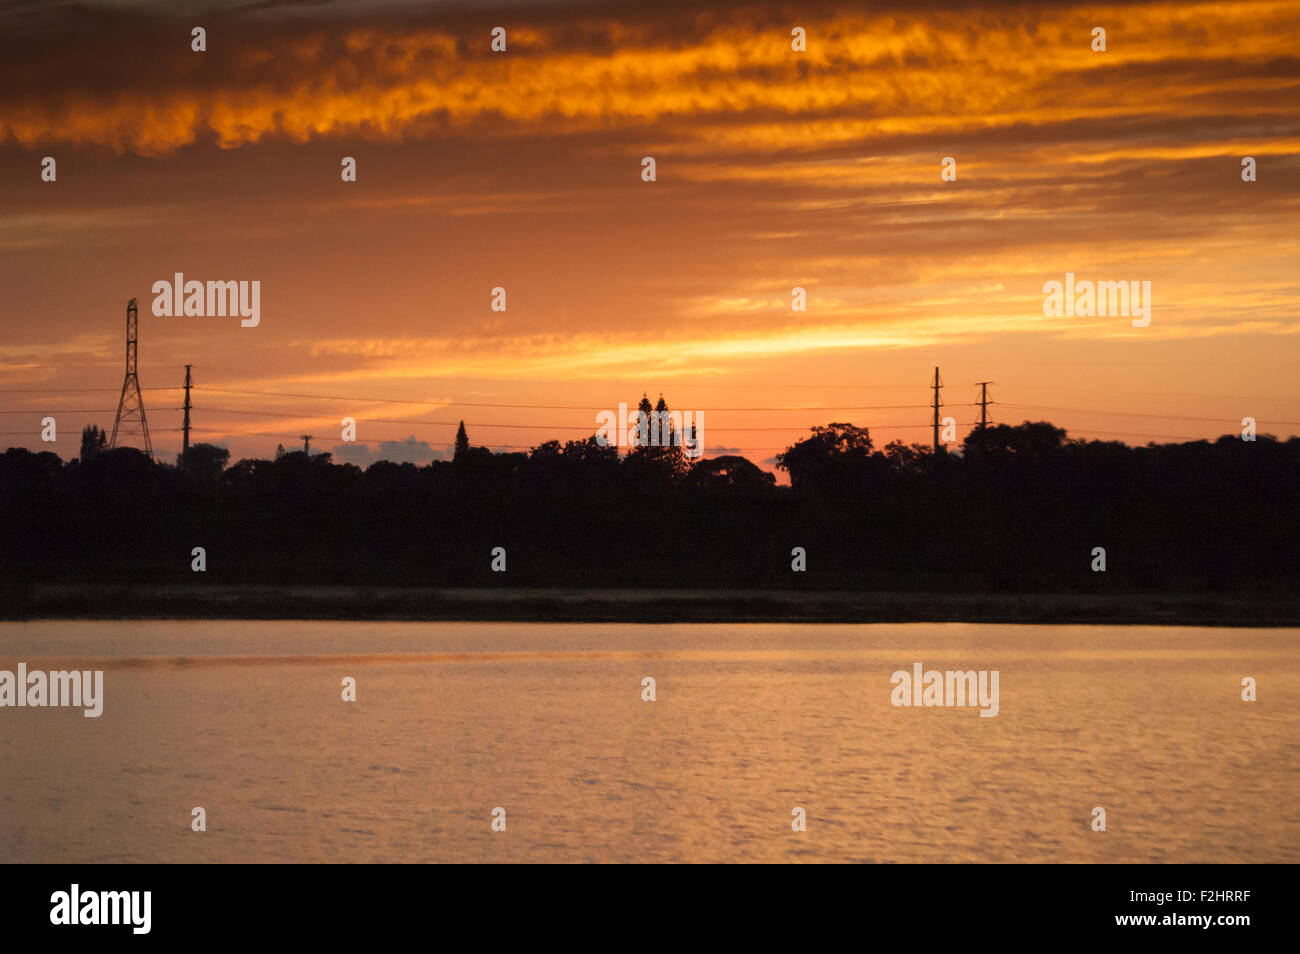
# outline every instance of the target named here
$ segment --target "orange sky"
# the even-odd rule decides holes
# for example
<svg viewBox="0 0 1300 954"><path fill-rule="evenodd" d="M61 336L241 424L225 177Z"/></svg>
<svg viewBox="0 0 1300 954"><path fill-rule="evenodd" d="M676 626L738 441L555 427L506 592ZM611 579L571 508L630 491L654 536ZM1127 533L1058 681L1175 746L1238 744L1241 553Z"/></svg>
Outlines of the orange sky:
<svg viewBox="0 0 1300 954"><path fill-rule="evenodd" d="M738 452L763 463L814 424L840 419L871 427L876 440L926 440L932 368L941 365L947 409L966 433L979 380L993 380L994 420L1051 419L1077 435L1140 442L1236 434L1245 415L1277 436L1300 435L1297 174L1300 170L1300 3L1025 5L856 4L578 5L555 2L478 8L272 3L237 9L99 5L0 16L0 276L6 312L0 335L0 443L75 455L82 424L111 425L120 383L125 299L141 301L141 384L174 388L194 364L195 439L227 444L235 456L265 456L309 430L315 447L364 464L380 454L424 460L446 450L462 417L474 443L505 449L593 434L596 411L662 392L674 408L703 411L707 453ZM262 322L153 316L151 285L180 271L193 280L260 280ZM1137 329L1124 317L1044 317L1042 285L1069 272L1081 279L1152 282L1152 323ZM159 457L180 449L178 392L145 392ZM339 420L355 416L363 447L341 447ZM39 420L55 415L60 440L42 445ZM208 52L189 50L193 25L208 29ZM357 158L358 182L340 181L341 157ZM492 26L507 28L508 51L490 52ZM1241 157L1256 157L1258 182L1241 182ZM40 181L41 157L57 159L57 182ZM793 286L807 288L808 311L790 311ZM641 157L656 157L657 182L641 181ZM957 182L940 181L942 157L957 159ZM807 29L807 52L791 51L791 27ZM507 311L490 311L492 287L507 289ZM1093 27L1107 29L1107 52L1091 50ZM413 435L417 447L381 449Z"/></svg>

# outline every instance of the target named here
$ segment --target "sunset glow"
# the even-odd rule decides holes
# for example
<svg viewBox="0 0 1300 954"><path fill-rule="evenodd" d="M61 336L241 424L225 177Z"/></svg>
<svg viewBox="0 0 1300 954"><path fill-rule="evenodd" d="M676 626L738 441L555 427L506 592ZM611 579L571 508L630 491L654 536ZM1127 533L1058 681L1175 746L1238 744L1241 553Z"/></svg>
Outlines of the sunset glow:
<svg viewBox="0 0 1300 954"><path fill-rule="evenodd" d="M925 440L931 369L942 367L945 405L964 433L974 419L975 381L994 380L995 420L1050 419L1078 436L1140 443L1233 434L1247 415L1277 437L1298 434L1300 85L1294 43L1300 3L1248 2L928 10L905 5L731 6L704 14L683 3L640 12L554 4L506 13L362 14L348 6L257 13L255 31L232 12L207 15L208 52L189 50L189 20L165 12L11 15L0 45L0 277L7 294L0 355L6 445L51 449L38 438L41 417L59 416L58 454L74 457L82 424L110 424L120 382L124 303L141 301L141 384L174 389L194 364L196 433L243 456L266 456L305 428L329 436L345 414L363 422L356 462L375 458L380 442L415 440L442 456L462 418L475 444L516 449L592 434L596 410L663 393L673 408L710 409L706 453L741 453L770 469L774 454L815 424L848 419L888 439ZM179 270L200 280L260 280L263 318L255 329L224 318L154 318L149 287ZM1153 321L1142 329L1119 317L1045 318L1042 285L1066 274L1152 283ZM178 391L145 392L163 460L179 449ZM507 54L489 50L489 29L501 20L510 31ZM57 183L40 180L42 157L58 159ZM342 157L357 159L357 182L340 182ZM807 52L791 51L794 25L807 29ZM1090 49L1090 30L1106 27L1107 51ZM509 291L506 312L488 307L496 286ZM791 312L793 287L807 289L807 311ZM1258 181L1242 182L1244 156L1258 161ZM943 157L956 159L957 181L940 180ZM640 180L644 156L656 158L656 181Z"/></svg>

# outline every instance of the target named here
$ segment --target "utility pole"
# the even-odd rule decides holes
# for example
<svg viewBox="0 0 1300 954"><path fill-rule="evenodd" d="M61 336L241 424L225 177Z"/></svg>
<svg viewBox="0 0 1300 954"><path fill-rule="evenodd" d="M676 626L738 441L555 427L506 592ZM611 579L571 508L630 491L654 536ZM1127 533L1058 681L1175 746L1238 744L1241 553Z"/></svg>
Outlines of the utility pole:
<svg viewBox="0 0 1300 954"><path fill-rule="evenodd" d="M310 441L313 435L309 434L300 435L304 441L304 451L308 458L310 457Z"/></svg>
<svg viewBox="0 0 1300 954"><path fill-rule="evenodd" d="M988 425L987 412L987 405L990 403L987 394L987 386L996 382L988 381L976 383L981 387L981 396L979 402L981 409L979 428L984 428Z"/></svg>
<svg viewBox="0 0 1300 954"><path fill-rule="evenodd" d="M183 419L183 455L187 454L190 444L190 419L191 401L190 397L191 385L191 365L187 364L184 386Z"/></svg>
<svg viewBox="0 0 1300 954"><path fill-rule="evenodd" d="M933 450L935 455L941 454L941 447L939 435L940 422L939 411L941 404L939 392L943 385L940 379L938 367L936 365L932 388L934 392L933 405Z"/></svg>
<svg viewBox="0 0 1300 954"><path fill-rule="evenodd" d="M135 429L132 425L137 425L143 439L145 454L152 460L152 452L142 395L137 372L138 337L137 332L137 301L133 298L128 301L126 336L126 365L124 381L109 446L110 450L116 448L119 432L125 434Z"/></svg>

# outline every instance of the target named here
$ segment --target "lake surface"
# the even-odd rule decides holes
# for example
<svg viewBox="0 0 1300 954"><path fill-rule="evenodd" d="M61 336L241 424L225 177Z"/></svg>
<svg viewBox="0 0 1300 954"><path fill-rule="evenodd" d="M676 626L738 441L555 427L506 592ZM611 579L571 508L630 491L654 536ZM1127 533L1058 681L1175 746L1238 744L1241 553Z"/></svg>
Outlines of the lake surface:
<svg viewBox="0 0 1300 954"><path fill-rule="evenodd" d="M936 624L872 625L667 625L225 621L52 621L0 624L0 669L103 669L103 716L85 719L81 709L0 708L0 862L493 861L505 862L668 861L1298 862L1300 846L1300 630ZM919 662L927 669L999 671L999 713L990 719L974 708L895 707L890 674ZM1258 702L1242 702L1241 681L1257 679ZM207 831L190 831L194 806L206 809ZM642 702L642 679L656 679L656 702ZM341 700L343 678L356 679L356 702ZM791 831L793 808L805 809L807 831ZM490 830L495 807L506 809L506 831ZM1089 827L1098 805L1107 812L1105 832Z"/></svg>

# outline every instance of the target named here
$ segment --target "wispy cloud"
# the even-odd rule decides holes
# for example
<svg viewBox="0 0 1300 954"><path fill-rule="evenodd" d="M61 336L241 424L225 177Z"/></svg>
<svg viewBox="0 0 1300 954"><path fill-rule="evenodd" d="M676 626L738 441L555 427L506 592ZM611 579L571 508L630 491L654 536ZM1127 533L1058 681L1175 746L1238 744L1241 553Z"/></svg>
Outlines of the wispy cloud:
<svg viewBox="0 0 1300 954"><path fill-rule="evenodd" d="M509 53L492 54L485 19L444 14L441 27L401 21L360 26L343 19L250 28L233 17L216 16L207 53L192 53L179 20L94 19L109 42L85 43L86 22L67 21L65 32L86 56L69 75L35 71L20 58L5 56L0 136L30 147L50 141L159 155L204 140L230 149L275 137L295 141L343 135L388 142L461 134L469 127L515 133L544 128L551 133L661 124L670 119L685 134L790 150L835 142L1082 120L1096 123L1128 116L1161 117L1225 111L1242 118L1295 114L1294 3L1250 2L1033 9L1020 6L861 14L853 4L800 10L744 4L711 14L666 10L658 21L583 12L557 24L553 8L510 14ZM1099 23L1109 27L1110 49L1101 57L1089 49L1090 28ZM790 25L798 22L809 30L808 50L798 55L790 49ZM1213 60L1220 80L1206 85L1188 63ZM1140 81L1143 96L1116 96L1116 90Z"/></svg>

